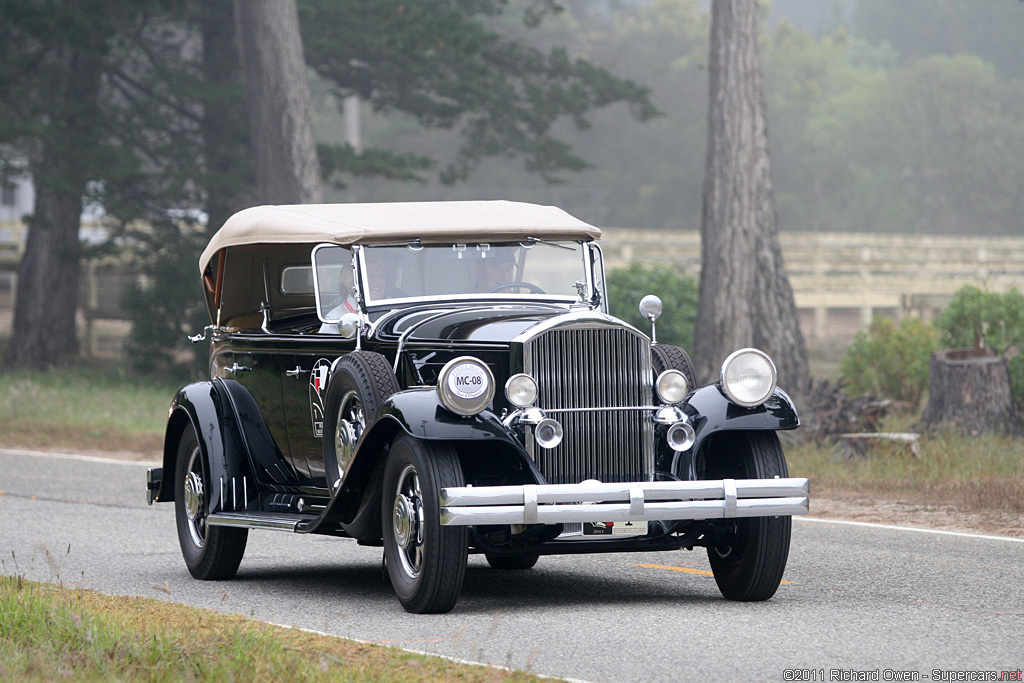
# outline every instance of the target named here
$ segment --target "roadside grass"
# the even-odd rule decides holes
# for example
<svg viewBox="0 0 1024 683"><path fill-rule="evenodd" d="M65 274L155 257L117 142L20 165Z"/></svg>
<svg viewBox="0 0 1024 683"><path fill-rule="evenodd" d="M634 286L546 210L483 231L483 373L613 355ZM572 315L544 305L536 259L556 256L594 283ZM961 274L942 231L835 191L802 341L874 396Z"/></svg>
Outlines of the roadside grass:
<svg viewBox="0 0 1024 683"><path fill-rule="evenodd" d="M174 380L142 378L130 374L118 365L82 365L39 372L0 371L0 446L33 448L66 447L94 450L116 450L157 453L161 450L168 407L180 384Z"/></svg>
<svg viewBox="0 0 1024 683"><path fill-rule="evenodd" d="M152 683L184 681L412 681L521 682L542 680L528 673L458 663L390 648L269 625L237 615L227 615L148 598L114 596L52 584L29 582L21 577L0 575L0 680L37 681L146 681Z"/></svg>
<svg viewBox="0 0 1024 683"><path fill-rule="evenodd" d="M812 494L851 493L869 494L876 497L937 505L951 505L969 512L997 511L1024 514L1024 440L999 434L968 435L951 431L922 435L919 444L919 457L914 457L904 445L881 443L873 446L861 457L842 457L837 446L828 442L821 444L808 440L787 445L786 452L790 473L809 477L812 482ZM919 416L914 413L887 417L879 432L907 432Z"/></svg>

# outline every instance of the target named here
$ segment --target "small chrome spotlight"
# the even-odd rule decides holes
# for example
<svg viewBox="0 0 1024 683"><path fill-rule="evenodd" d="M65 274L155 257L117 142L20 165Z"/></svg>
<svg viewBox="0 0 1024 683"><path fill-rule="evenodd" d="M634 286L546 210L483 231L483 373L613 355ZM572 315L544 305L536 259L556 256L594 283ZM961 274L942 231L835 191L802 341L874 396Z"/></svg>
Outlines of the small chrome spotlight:
<svg viewBox="0 0 1024 683"><path fill-rule="evenodd" d="M563 430L561 425L555 420L550 418L546 418L536 425L534 433L534 437L537 443L544 448L549 449L555 448L561 443L563 436Z"/></svg>

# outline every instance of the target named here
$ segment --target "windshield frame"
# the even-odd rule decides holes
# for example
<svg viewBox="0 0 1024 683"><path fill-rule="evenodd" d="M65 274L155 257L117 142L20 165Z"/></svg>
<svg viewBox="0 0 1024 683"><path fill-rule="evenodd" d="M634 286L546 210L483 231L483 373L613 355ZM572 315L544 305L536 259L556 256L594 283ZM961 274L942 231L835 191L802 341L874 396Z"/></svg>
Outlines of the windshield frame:
<svg viewBox="0 0 1024 683"><path fill-rule="evenodd" d="M373 299L370 295L369 270L366 260L371 250L381 248L409 248L416 250L427 248L451 248L463 244L467 250L478 246L512 244L508 242L468 241L425 245L406 243L375 245L363 245L356 247L358 264L357 277L361 301L367 311L394 308L429 302L491 301L505 303L512 301L520 301L571 304L580 301L576 294L512 292L471 292L448 294L433 294ZM538 240L523 240L518 243L528 249L554 249L568 247L574 251L582 269L582 277L577 276L574 281L583 281L587 288L588 298L593 291L595 279L591 264L591 242L582 240L563 240L556 243Z"/></svg>
<svg viewBox="0 0 1024 683"><path fill-rule="evenodd" d="M354 270L354 293L360 311L364 314L428 303L450 304L464 302L492 302L496 304L506 304L512 302L543 303L561 305L585 304L593 307L596 287L601 310L607 311L607 285L604 269L603 253L598 244L590 240L563 240L556 242L537 240L524 240L518 243L528 249L543 248L556 249L570 246L580 261L584 276L575 278L574 282L582 281L586 287L586 295L583 302L577 294L566 294L514 292L471 292L451 294L422 295L374 299L370 297L367 255L370 250L383 247L420 249L440 246L449 248L457 244L471 246L513 244L508 242L467 242L420 245L414 242L393 243L377 245L357 245L345 246L333 243L322 243L313 248L311 255L317 316L324 323L335 323L339 321L326 318L320 302L326 291L321 291L321 279L318 273L316 256L321 249L338 248L350 251ZM333 283L322 283L328 287Z"/></svg>

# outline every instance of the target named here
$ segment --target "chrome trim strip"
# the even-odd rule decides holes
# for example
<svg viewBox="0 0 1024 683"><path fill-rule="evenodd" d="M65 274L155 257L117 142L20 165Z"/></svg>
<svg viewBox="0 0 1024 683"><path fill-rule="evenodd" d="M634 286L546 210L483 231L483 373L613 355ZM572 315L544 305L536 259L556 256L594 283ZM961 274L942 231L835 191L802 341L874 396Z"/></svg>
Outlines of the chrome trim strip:
<svg viewBox="0 0 1024 683"><path fill-rule="evenodd" d="M610 406L590 407L568 408L547 408L543 409L544 414L571 413L600 412L654 412L665 406L659 406L646 405L642 406Z"/></svg>
<svg viewBox="0 0 1024 683"><path fill-rule="evenodd" d="M672 520L801 515L809 512L809 480L805 478L771 479L604 483L597 482L576 484L446 488L441 490L441 524L449 526L488 524L541 524L643 520Z"/></svg>
<svg viewBox="0 0 1024 683"><path fill-rule="evenodd" d="M626 329L649 341L649 337L638 329L619 319L594 310L586 310L584 311L571 311L547 319L536 324L513 339L513 343L526 343L551 330L563 327L575 328L619 328Z"/></svg>
<svg viewBox="0 0 1024 683"><path fill-rule="evenodd" d="M659 520L697 520L752 517L804 515L808 513L808 497L785 497L777 498L738 500L736 509L730 513L722 500L668 502L646 504L642 515L636 516L630 514L631 503L544 506L537 509L537 523L541 524ZM441 508L441 524L447 526L523 524L526 518L523 506L503 506L499 507L469 507Z"/></svg>
<svg viewBox="0 0 1024 683"><path fill-rule="evenodd" d="M639 489L645 501L716 499L727 499L730 489L738 499L809 496L809 480L805 478L780 478L776 479L764 479L633 482L614 483L588 482L577 484L560 484L469 487L450 487L441 489L441 507L452 507L488 505L524 505L526 500L525 486L533 486L538 505L570 503L630 501L633 491Z"/></svg>

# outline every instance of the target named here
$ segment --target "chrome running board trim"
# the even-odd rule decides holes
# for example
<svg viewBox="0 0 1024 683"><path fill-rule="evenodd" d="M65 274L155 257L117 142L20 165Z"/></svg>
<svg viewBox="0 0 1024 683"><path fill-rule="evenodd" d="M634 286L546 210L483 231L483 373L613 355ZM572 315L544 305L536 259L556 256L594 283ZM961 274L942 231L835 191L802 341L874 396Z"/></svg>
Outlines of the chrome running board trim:
<svg viewBox="0 0 1024 683"><path fill-rule="evenodd" d="M314 515L282 515L270 513L243 513L219 512L208 515L208 524L212 526L220 526L256 529L265 529L295 532L299 524L315 519Z"/></svg>

